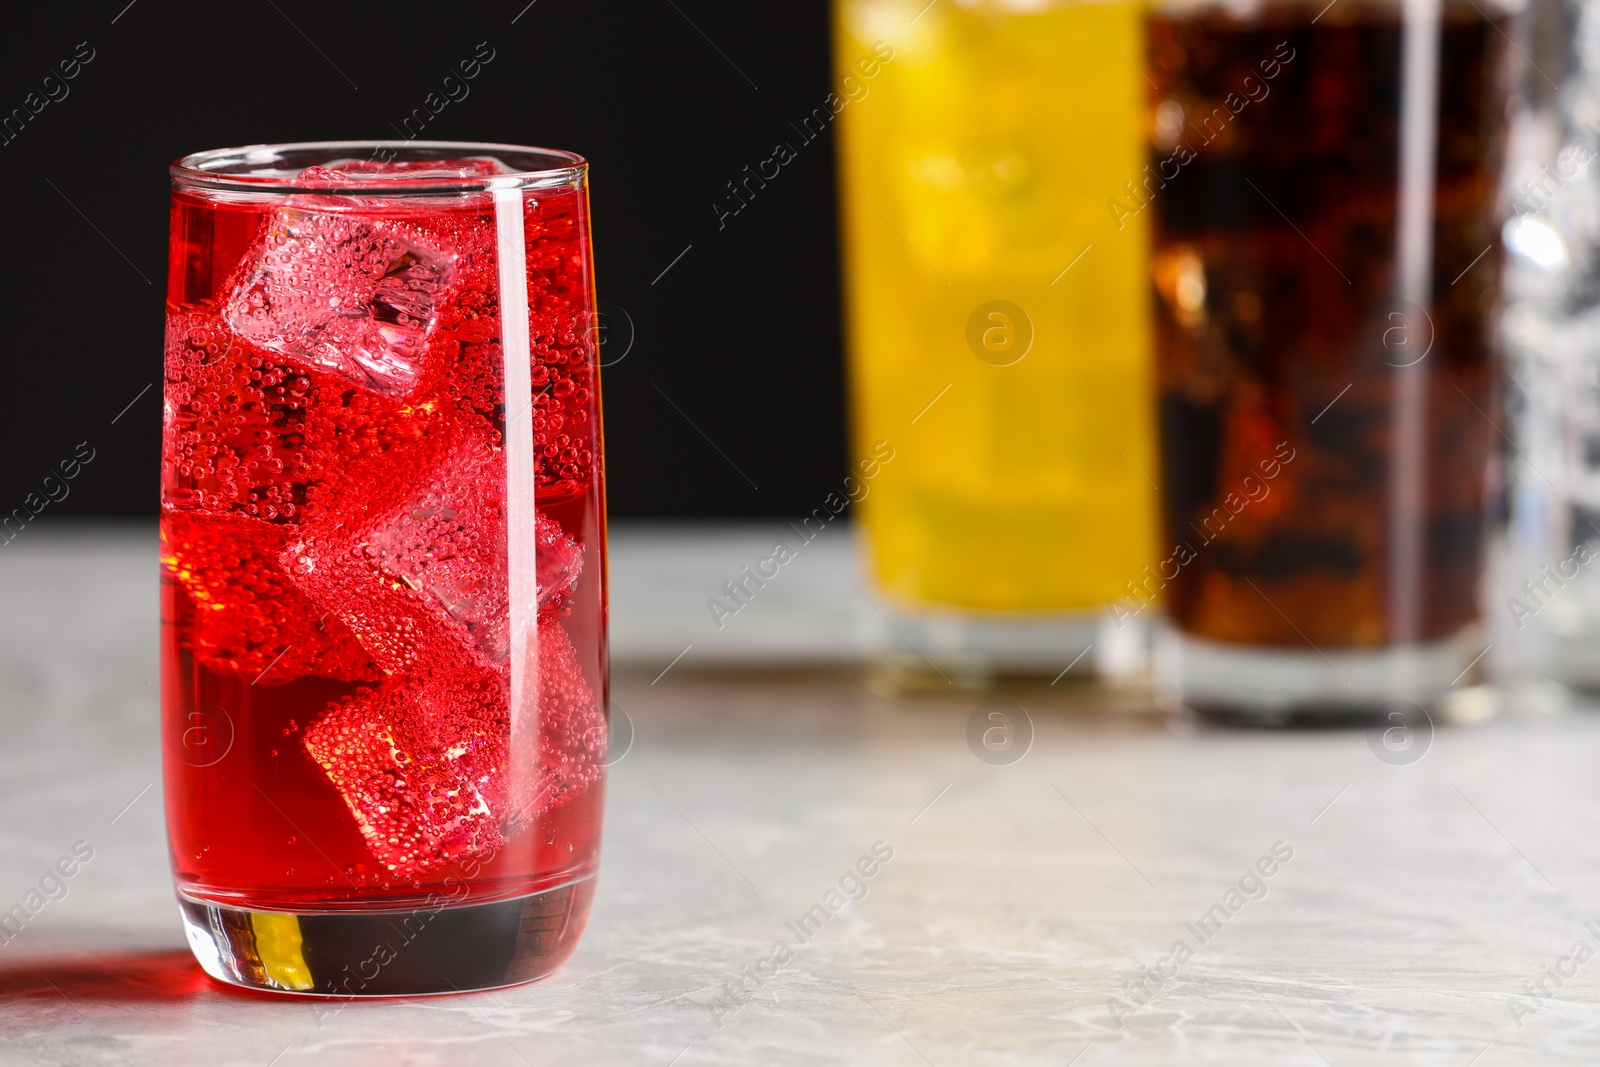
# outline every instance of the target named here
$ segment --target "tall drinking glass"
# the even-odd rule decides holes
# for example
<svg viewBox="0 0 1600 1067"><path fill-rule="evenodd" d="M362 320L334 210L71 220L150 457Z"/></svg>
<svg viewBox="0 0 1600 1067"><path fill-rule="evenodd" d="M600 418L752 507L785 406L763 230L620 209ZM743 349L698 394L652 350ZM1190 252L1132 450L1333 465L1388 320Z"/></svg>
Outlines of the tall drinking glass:
<svg viewBox="0 0 1600 1067"><path fill-rule="evenodd" d="M1152 217L1165 540L1144 592L1164 591L1174 629L1161 660L1168 695L1195 709L1272 721L1292 716L1404 714L1435 707L1457 686L1471 687L1486 640L1480 623L1486 498L1497 392L1490 330L1501 260L1495 215L1506 104L1506 19L1495 6L1471 0L1281 0L1255 6L1161 3L1148 19L1148 67L1153 84L1151 166L1127 210Z"/></svg>
<svg viewBox="0 0 1600 1067"><path fill-rule="evenodd" d="M1504 588L1496 605L1510 669L1541 690L1547 680L1590 692L1600 688L1600 569L1592 565L1600 555L1600 168L1594 164L1600 149L1600 6L1580 0L1533 0L1525 46L1532 69L1525 74L1510 152L1509 213L1503 237L1508 252L1507 307L1502 320L1517 424L1515 453L1509 457L1512 513Z"/></svg>
<svg viewBox="0 0 1600 1067"><path fill-rule="evenodd" d="M1137 625L1109 626L1111 604L1155 557L1155 455L1146 274L1148 216L1121 216L1107 207L1144 165L1144 79L1129 59L1142 52L1141 6L1134 2L836 0L835 107L838 112L852 435L862 462L860 510L873 578L897 616L897 627L946 674L1090 672L1121 660Z"/></svg>
<svg viewBox="0 0 1600 1067"><path fill-rule="evenodd" d="M260 146L200 153L174 163L166 343L161 525L164 776L171 858L191 949L212 977L253 988L343 996L422 993L487 987L540 978L568 956L585 925L597 870L607 732L605 525L586 162L569 153L502 145L407 142Z"/></svg>

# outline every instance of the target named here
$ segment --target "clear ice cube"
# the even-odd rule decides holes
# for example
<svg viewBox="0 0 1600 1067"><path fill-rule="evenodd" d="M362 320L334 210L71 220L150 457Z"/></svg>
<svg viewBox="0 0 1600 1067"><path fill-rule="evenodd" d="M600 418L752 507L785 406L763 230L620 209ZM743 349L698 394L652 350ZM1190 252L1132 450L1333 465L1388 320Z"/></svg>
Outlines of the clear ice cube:
<svg viewBox="0 0 1600 1067"><path fill-rule="evenodd" d="M359 386L392 395L405 395L419 380L428 342L438 322L439 307L455 273L455 254L432 246L402 223L334 209L332 198L291 197L272 217L253 258L224 307L224 319L240 338L311 367L329 371Z"/></svg>
<svg viewBox="0 0 1600 1067"><path fill-rule="evenodd" d="M467 857L487 854L543 815L582 794L602 773L606 748L606 721L569 637L556 619L544 619L537 628L539 694L536 711L515 730L508 710L506 671L487 669L470 660L444 661L333 703L307 730L302 741L346 803L374 856L399 877L416 877Z"/></svg>
<svg viewBox="0 0 1600 1067"><path fill-rule="evenodd" d="M282 557L282 568L313 603L337 616L354 634L378 665L389 673L407 671L417 662L469 653L485 666L501 668L510 654L504 460L488 441L469 435L452 440L442 434L377 456L367 469L354 471L341 493L350 503L290 540ZM536 514L537 608L550 612L581 573L584 550L549 517Z"/></svg>
<svg viewBox="0 0 1600 1067"><path fill-rule="evenodd" d="M399 877L413 877L465 857L490 852L501 844L500 817L491 808L489 789L502 780L506 769L504 698L496 675L467 663L444 664L410 678L397 678L374 690L362 690L330 706L306 731L302 743L341 796L376 858Z"/></svg>
<svg viewBox="0 0 1600 1067"><path fill-rule="evenodd" d="M529 660L537 659L538 701L536 710L521 709L511 731L509 771L500 787L494 790L496 810L501 813L503 830L508 837L543 815L580 795L601 776L605 763L608 740L608 722L593 688L589 684L576 649L563 626L552 617L539 620L535 645L529 649Z"/></svg>
<svg viewBox="0 0 1600 1067"><path fill-rule="evenodd" d="M308 167L297 175L295 184L305 187L336 187L381 180L415 184L493 176L510 173L511 169L493 157L464 157L455 159L391 161L350 159L331 161L323 165Z"/></svg>

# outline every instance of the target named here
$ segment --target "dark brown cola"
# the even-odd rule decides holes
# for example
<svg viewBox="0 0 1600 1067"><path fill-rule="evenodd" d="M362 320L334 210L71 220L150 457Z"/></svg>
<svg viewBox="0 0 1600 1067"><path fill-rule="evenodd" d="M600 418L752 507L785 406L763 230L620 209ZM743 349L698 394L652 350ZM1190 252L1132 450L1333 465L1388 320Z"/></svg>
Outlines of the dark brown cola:
<svg viewBox="0 0 1600 1067"><path fill-rule="evenodd" d="M1401 142L1404 45L1399 6L1340 0L1331 6L1268 5L1246 19L1209 9L1152 15L1147 23L1153 128L1150 168L1112 203L1113 213L1150 211L1154 219L1153 273L1163 469L1161 479L1167 556L1136 592L1163 593L1176 626L1196 637L1252 644L1351 649L1451 635L1478 617L1486 473L1492 453L1495 369L1490 332L1500 269L1495 202L1506 113L1501 29L1470 3L1445 2L1439 30L1437 125L1430 280L1409 291L1401 284ZM1409 497L1419 551L1395 554L1395 485L1406 411L1417 417L1420 490ZM1396 620L1395 581L1412 582L1407 618ZM1397 407L1405 374L1412 374L1414 405Z"/></svg>

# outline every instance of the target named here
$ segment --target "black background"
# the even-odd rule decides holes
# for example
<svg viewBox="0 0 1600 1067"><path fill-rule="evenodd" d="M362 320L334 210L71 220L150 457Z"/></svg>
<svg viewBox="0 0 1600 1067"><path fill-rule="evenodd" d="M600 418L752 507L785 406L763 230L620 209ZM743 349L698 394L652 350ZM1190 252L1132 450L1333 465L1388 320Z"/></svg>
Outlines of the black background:
<svg viewBox="0 0 1600 1067"><path fill-rule="evenodd" d="M827 5L690 0L501 0L482 4L350 4L289 0L210 4L116 0L29 8L27 30L13 24L0 40L0 116L9 113L86 40L96 56L0 153L4 190L4 412L0 428L0 513L8 513L84 440L97 455L48 516L152 516L156 514L169 162L191 151L254 143L330 139L397 139L396 126L486 41L494 53L463 99L444 106L420 135L427 139L502 141L572 149L590 159L599 294L603 308L624 308L636 328L633 348L603 376L610 511L616 517L782 515L811 509L843 474L844 442L831 139L817 139L721 231L712 204L746 165L761 161L829 92Z"/></svg>

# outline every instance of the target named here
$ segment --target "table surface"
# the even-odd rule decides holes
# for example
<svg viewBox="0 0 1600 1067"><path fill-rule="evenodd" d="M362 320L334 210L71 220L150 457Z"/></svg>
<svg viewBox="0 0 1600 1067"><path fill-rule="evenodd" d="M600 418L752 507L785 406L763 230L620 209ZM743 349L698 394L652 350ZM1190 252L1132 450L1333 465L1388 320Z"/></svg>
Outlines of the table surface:
<svg viewBox="0 0 1600 1067"><path fill-rule="evenodd" d="M1477 728L1440 729L1412 763L1381 761L1361 731L1241 732L1162 719L1085 688L884 698L848 669L682 661L663 675L636 633L613 692L635 729L631 749L611 770L603 870L589 929L570 963L548 979L516 990L351 1004L235 993L208 981L188 958L168 877L159 797L153 530L34 529L0 552L0 834L0 911L21 900L56 859L86 840L94 857L0 954L0 1063L84 1065L605 1064L1133 1064L1216 1063L1501 1065L1600 1061L1600 900L1599 715L1580 706L1559 715L1511 708ZM987 698L1011 702L1035 733L1025 757L1006 766L981 762L967 742L969 719ZM848 870L874 849L892 855L808 941L785 926L836 892ZM618 580L648 568L631 554L660 539L618 537ZM793 953L767 966L781 940ZM619 612L638 591L618 588Z"/></svg>

